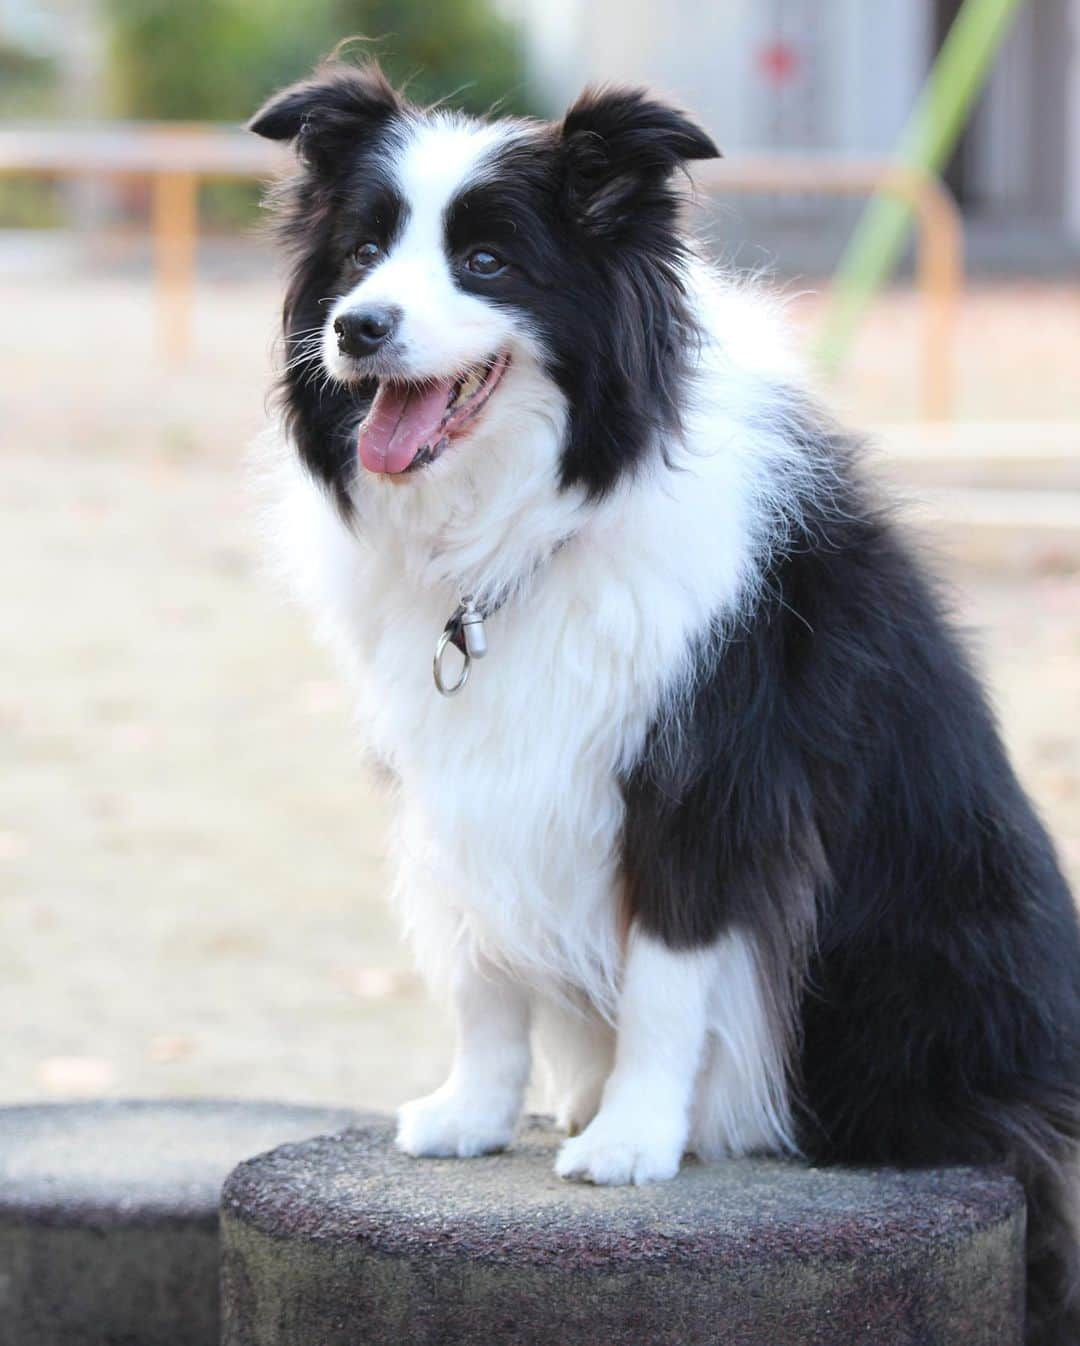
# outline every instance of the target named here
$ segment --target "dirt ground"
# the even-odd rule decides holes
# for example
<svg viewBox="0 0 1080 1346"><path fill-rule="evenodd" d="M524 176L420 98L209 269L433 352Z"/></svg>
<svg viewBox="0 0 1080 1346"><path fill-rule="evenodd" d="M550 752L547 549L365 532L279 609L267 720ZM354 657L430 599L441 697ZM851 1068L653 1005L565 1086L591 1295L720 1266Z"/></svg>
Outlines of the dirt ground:
<svg viewBox="0 0 1080 1346"><path fill-rule="evenodd" d="M273 276L200 286L195 353L181 369L164 368L153 344L152 309L142 280L73 273L49 284L16 267L1 275L0 365L1 562L6 579L0 629L0 1007L0 1101L77 1095L222 1094L388 1106L437 1082L449 1043L445 1016L429 1011L382 902L384 810L351 744L350 711L328 658L261 572L242 464L243 447L261 423L276 295ZM1060 567L1049 572L953 573L959 619L979 632L978 646L1016 761L1080 882L1080 575ZM1031 418L1080 417L1075 368L1080 291L1029 287L974 292L965 303L959 402L965 416ZM839 399L863 422L911 415L918 305L901 292L879 305ZM797 301L797 320L814 322L815 300Z"/></svg>

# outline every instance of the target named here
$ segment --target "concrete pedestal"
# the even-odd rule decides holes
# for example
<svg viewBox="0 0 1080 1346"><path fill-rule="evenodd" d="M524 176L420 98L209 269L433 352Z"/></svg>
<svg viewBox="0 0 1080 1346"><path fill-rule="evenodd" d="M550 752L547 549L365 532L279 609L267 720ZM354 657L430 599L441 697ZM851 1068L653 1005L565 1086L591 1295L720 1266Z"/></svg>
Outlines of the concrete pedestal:
<svg viewBox="0 0 1080 1346"><path fill-rule="evenodd" d="M241 1165L227 1181L222 1202L223 1346L632 1346L1018 1346L1022 1339L1024 1214L1022 1195L1013 1181L996 1173L959 1169L919 1172L815 1170L778 1161L745 1160L706 1166L689 1163L672 1183L643 1188L604 1189L563 1182L550 1171L557 1137L534 1123L508 1154L463 1161L410 1159L393 1150L389 1122L282 1148Z"/></svg>
<svg viewBox="0 0 1080 1346"><path fill-rule="evenodd" d="M0 1108L0 1346L217 1346L219 1335L219 1270L218 1205L222 1182L236 1162L282 1142L339 1129L358 1117L345 1111L282 1105L202 1102L104 1102Z"/></svg>

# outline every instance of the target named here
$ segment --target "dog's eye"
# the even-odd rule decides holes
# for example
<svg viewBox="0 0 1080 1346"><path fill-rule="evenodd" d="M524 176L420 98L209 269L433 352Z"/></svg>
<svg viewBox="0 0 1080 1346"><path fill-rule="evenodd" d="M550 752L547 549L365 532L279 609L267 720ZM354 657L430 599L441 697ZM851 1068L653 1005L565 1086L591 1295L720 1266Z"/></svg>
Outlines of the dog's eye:
<svg viewBox="0 0 1080 1346"><path fill-rule="evenodd" d="M475 276L486 278L494 277L502 273L506 268L506 264L497 255L486 249L477 249L467 256L464 262L465 269Z"/></svg>
<svg viewBox="0 0 1080 1346"><path fill-rule="evenodd" d="M350 259L355 266L361 269L368 269L381 255L381 250L378 244L368 239L357 246L350 255Z"/></svg>

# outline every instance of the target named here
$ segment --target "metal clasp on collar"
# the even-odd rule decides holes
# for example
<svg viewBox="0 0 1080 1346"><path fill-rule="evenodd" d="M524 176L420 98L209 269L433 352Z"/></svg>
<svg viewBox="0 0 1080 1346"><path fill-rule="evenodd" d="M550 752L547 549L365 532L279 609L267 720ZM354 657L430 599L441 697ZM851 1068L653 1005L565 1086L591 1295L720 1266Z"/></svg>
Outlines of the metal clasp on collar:
<svg viewBox="0 0 1080 1346"><path fill-rule="evenodd" d="M464 595L458 607L447 622L436 646L433 662L433 675L436 688L443 696L450 697L461 691L468 679L472 660L484 657L487 652L486 635L483 616L471 595ZM447 649L451 644L462 653L463 662L456 681L450 682L444 677L443 664Z"/></svg>

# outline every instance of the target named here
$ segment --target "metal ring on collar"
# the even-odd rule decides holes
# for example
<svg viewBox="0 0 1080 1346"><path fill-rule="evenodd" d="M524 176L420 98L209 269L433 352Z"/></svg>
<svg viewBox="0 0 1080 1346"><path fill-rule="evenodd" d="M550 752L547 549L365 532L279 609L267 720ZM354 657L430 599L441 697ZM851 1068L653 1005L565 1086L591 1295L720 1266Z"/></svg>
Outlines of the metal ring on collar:
<svg viewBox="0 0 1080 1346"><path fill-rule="evenodd" d="M463 662L457 682L449 683L444 680L442 666L444 655L452 640L452 633L447 630L441 634L437 643L433 661L433 676L436 687L440 694L446 697L456 695L465 685L468 679L472 659L467 652L463 652Z"/></svg>

